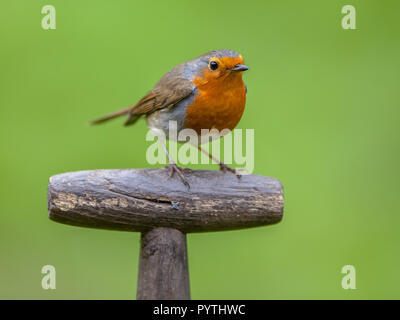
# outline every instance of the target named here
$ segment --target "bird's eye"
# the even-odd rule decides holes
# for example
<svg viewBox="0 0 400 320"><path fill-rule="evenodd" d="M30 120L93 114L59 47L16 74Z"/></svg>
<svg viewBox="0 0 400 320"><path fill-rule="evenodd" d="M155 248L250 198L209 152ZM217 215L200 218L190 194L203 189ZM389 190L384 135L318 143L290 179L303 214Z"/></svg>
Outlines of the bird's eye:
<svg viewBox="0 0 400 320"><path fill-rule="evenodd" d="M214 70L218 69L218 65L219 66L217 62L215 61L211 61L209 64L210 69L213 70Z"/></svg>

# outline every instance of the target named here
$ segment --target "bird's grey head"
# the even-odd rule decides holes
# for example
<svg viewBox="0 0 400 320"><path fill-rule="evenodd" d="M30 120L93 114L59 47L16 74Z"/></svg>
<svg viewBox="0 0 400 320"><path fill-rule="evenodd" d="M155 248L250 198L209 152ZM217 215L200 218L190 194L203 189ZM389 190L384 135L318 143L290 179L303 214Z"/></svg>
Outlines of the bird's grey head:
<svg viewBox="0 0 400 320"><path fill-rule="evenodd" d="M235 58L241 57L241 55L233 50L222 49L220 50L214 50L206 53L185 63L184 64L183 75L188 79L192 80L194 76L198 74L198 72L205 69L210 67L210 62L212 59Z"/></svg>

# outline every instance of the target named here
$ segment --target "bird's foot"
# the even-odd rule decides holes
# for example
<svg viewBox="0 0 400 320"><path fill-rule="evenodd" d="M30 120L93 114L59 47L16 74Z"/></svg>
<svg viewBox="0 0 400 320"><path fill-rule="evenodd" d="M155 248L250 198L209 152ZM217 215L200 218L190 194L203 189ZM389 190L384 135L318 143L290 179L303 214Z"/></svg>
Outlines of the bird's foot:
<svg viewBox="0 0 400 320"><path fill-rule="evenodd" d="M226 172L228 171L236 175L236 176L239 180L241 179L241 175L238 173L236 169L231 168L225 164L221 162L220 164L219 162L220 169L221 171Z"/></svg>
<svg viewBox="0 0 400 320"><path fill-rule="evenodd" d="M190 185L189 184L184 176L184 170L186 169L178 167L176 164L170 164L165 166L170 172L170 177L172 178L174 175L176 173L184 185L189 189L190 189Z"/></svg>

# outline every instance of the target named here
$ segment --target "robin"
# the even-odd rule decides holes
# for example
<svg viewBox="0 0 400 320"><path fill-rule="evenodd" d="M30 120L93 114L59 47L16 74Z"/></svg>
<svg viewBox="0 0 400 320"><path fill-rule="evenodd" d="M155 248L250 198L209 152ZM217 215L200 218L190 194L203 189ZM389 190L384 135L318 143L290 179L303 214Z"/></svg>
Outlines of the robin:
<svg viewBox="0 0 400 320"><path fill-rule="evenodd" d="M91 124L98 124L123 115L127 116L125 127L133 124L139 119L145 116L149 128L156 133L162 131L168 139L169 121L176 121L178 132L183 129L192 129L201 139L202 129L216 129L220 131L226 129L233 130L241 119L245 106L247 89L242 79L242 72L249 69L244 63L243 57L235 51L229 50L215 50L178 65L165 74L154 87L151 91L135 104L127 108L120 110L91 122ZM182 168L178 167L167 151L165 144L160 141L169 159L170 164L171 176L176 172L184 184L189 188L190 187L184 176ZM220 165L221 170L236 173L236 170L232 169L203 149L198 145L199 149Z"/></svg>

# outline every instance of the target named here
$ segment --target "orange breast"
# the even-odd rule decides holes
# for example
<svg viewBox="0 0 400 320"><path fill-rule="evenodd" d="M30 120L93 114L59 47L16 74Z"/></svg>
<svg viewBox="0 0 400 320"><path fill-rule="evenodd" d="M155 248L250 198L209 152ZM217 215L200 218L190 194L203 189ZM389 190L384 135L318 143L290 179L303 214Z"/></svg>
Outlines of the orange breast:
<svg viewBox="0 0 400 320"><path fill-rule="evenodd" d="M194 82L198 91L192 103L187 107L185 121L183 127L193 129L200 135L201 129L210 129L215 128L219 130L228 129L233 130L241 119L245 107L246 97L246 90L240 73L232 73L225 77L221 77L212 81L205 83L199 78L195 79Z"/></svg>

